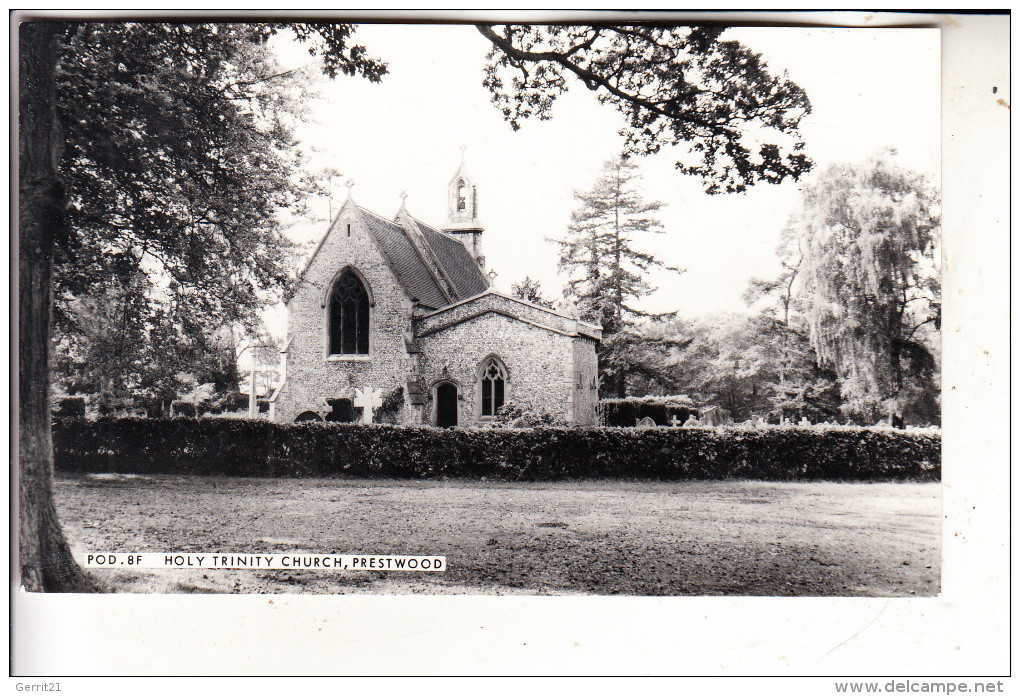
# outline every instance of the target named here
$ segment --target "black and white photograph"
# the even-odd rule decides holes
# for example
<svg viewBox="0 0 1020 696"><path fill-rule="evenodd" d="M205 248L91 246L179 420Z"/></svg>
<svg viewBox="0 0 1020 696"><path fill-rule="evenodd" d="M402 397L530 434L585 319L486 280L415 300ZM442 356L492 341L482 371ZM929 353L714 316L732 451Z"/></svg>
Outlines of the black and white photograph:
<svg viewBox="0 0 1020 696"><path fill-rule="evenodd" d="M155 674L742 674L827 674L1006 673L998 650L978 657L908 623L949 604L978 503L959 496L1010 474L1004 443L958 439L975 412L954 402L980 398L1008 431L1000 383L986 376L1008 365L1003 328L985 340L968 321L1008 321L1008 303L967 274L1008 264L1002 183L954 210L946 181L974 188L982 150L954 147L953 140L1009 133L1009 66L993 65L987 84L951 80L963 28L985 61L1008 55L1008 16L580 12L530 16L447 14L12 15L12 161L17 161L18 220L11 243L17 359L12 488L12 674ZM187 662L106 660L92 672L87 654L46 661L16 617L60 615L64 602L104 597L147 615L165 605L210 622L222 606L295 612L319 629L268 659L217 665L192 641ZM512 662L526 636L489 663L443 657L438 662L314 663L325 642L355 640L343 620L431 642L485 645L483 615L506 635L525 636L525 616L553 616L645 621L678 611L692 631L641 631L647 642L693 644L704 620L704 651L725 641L723 625L804 622L772 657L733 664L755 641L741 636L727 658L605 659L606 646L571 637L536 661ZM870 662L849 641L877 622L951 655L894 667L881 639ZM145 629L104 614L90 630L118 632L121 646ZM401 605L423 622L383 628ZM1002 598L1009 584L990 566L986 580ZM988 449L980 464L953 458L971 447ZM984 519L1009 524L998 496ZM953 114L960 89L981 105ZM434 627L466 617L463 632ZM966 468L979 477L950 490Z"/></svg>

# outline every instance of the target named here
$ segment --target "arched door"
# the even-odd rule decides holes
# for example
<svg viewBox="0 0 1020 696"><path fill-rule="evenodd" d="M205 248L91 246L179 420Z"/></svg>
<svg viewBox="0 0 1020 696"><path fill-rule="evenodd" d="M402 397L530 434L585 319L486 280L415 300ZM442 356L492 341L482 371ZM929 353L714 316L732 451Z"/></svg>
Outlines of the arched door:
<svg viewBox="0 0 1020 696"><path fill-rule="evenodd" d="M457 387L453 384L449 382L440 383L436 388L436 425L439 427L453 427L458 425L458 402Z"/></svg>

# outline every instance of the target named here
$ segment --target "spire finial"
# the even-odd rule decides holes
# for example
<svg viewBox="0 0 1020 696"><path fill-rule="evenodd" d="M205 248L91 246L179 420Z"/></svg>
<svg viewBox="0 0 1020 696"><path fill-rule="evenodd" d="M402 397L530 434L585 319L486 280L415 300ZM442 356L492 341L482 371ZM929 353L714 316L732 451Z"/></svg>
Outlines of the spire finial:
<svg viewBox="0 0 1020 696"><path fill-rule="evenodd" d="M461 155L461 159L460 164L464 166L465 160L465 153L467 148L467 144L463 144L460 147Z"/></svg>
<svg viewBox="0 0 1020 696"><path fill-rule="evenodd" d="M352 197L352 191L355 185L355 181L351 178L349 178L345 181L345 185L347 189L347 197L350 198Z"/></svg>
<svg viewBox="0 0 1020 696"><path fill-rule="evenodd" d="M402 191L400 195L401 202L402 208L406 204L406 200L408 196L408 194L406 191Z"/></svg>

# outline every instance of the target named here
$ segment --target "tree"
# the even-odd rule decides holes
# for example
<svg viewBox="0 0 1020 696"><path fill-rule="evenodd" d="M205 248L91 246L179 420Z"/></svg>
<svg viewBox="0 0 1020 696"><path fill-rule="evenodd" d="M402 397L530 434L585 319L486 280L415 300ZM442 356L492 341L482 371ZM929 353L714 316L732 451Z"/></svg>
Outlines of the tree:
<svg viewBox="0 0 1020 696"><path fill-rule="evenodd" d="M776 250L782 269L781 273L774 279L751 278L743 299L749 307L763 299L771 300L778 303L783 322L788 328L791 324L791 311L795 299L794 288L803 260L803 253L800 247L800 240L795 223L791 221L780 233L780 242ZM764 311L771 314L774 308L767 306Z"/></svg>
<svg viewBox="0 0 1020 696"><path fill-rule="evenodd" d="M19 490L19 565L22 586L35 591L85 591L94 589L94 583L75 563L58 522L52 495L52 442L49 397L49 327L52 297L52 242L65 224L63 188L56 167L62 146L55 110L55 75L58 56L57 39L62 27L55 23L22 24L19 37L19 448L18 484Z"/></svg>
<svg viewBox="0 0 1020 696"><path fill-rule="evenodd" d="M178 311L188 302L233 311L278 276L267 218L280 199L286 165L285 123L275 118L275 96L259 87L275 77L264 72L269 64L259 49L282 25L63 24L52 22L25 22L19 26L19 563L22 585L33 591L87 590L95 586L73 560L58 522L52 498L52 445L49 397L50 367L49 353L55 250L59 248L61 265L78 273L61 273L62 290L88 287L92 268L101 276L113 269L144 271L141 259L147 259L172 279L167 292L178 300ZM385 65L367 57L362 47L349 44L351 25L291 25L299 39L308 41L311 53L321 55L326 74L358 74L376 82L385 72ZM256 189L254 196L238 198L247 185ZM223 123L229 105L234 104L233 119ZM262 167L273 173L269 179L258 175ZM253 212L238 204L255 203ZM224 275L211 281L212 270Z"/></svg>
<svg viewBox="0 0 1020 696"><path fill-rule="evenodd" d="M754 315L724 314L692 320L677 319L663 324L659 331L680 346L669 370L672 377L674 391L690 395L701 405L718 405L728 409L737 420L745 420L753 415L773 419L808 417L812 421L838 419L838 391L834 376L816 367L814 353L805 336L769 314Z"/></svg>
<svg viewBox="0 0 1020 696"><path fill-rule="evenodd" d="M656 268L682 272L637 249L633 238L640 234L661 234L664 230L653 214L661 208L661 203L643 201L637 188L639 177L636 165L624 156L605 162L603 172L591 190L574 193L581 206L572 214L566 240L553 240L560 248L559 269L567 273L566 294L576 300L581 318L602 325L604 339L600 346L600 370L605 384L610 385L614 394L621 397L626 396L626 370L619 359L624 346L614 337L633 325L635 318L653 316L632 303L653 290L646 279L649 271Z"/></svg>
<svg viewBox="0 0 1020 696"><path fill-rule="evenodd" d="M924 178L895 164L893 151L887 151L860 165L832 165L804 188L802 208L797 219L804 254L803 281L800 287L812 344L822 365L831 366L838 375L846 407L864 418L885 412L897 424L917 404L929 415L937 398L935 346L941 319L941 306L938 264L939 202L937 193Z"/></svg>
<svg viewBox="0 0 1020 696"><path fill-rule="evenodd" d="M224 323L250 323L258 309L290 280L289 243L281 236L276 212L297 207L308 193L300 155L291 136L291 127L302 115L306 82L299 71L281 71L266 41L275 27L255 24L112 24L75 25L65 36L57 82L58 110L66 145L61 164L68 200L66 233L56 238L56 311L59 324L66 306L130 277L146 274L153 282L132 286L139 296L127 305L141 323L171 322L184 341L198 348ZM152 359L172 358L175 351L153 351ZM378 68L367 62L361 72L373 77ZM84 103L102 118L82 114Z"/></svg>
<svg viewBox="0 0 1020 696"><path fill-rule="evenodd" d="M683 384L678 378L677 367L682 360L683 353L690 345L691 339L687 337L674 337L668 332L661 321L652 320L608 336L602 341L600 362L599 366L604 375L614 376L624 382L626 394L641 396L655 395L660 396L684 393Z"/></svg>
<svg viewBox="0 0 1020 696"><path fill-rule="evenodd" d="M736 42L721 39L726 28L698 26L675 27L647 25L631 26L591 26L477 25L478 31L492 42L484 82L494 102L515 130L527 117L550 118L555 99L568 89L571 76L596 94L600 102L614 107L625 116L625 154L645 155L659 152L665 146L679 146L687 150L675 165L681 173L701 177L708 193L739 192L758 182L778 183L789 177L797 179L812 167L797 133L801 119L812 110L804 90L783 76L772 76L760 55Z"/></svg>
<svg viewBox="0 0 1020 696"><path fill-rule="evenodd" d="M782 231L776 252L783 270L773 279L752 278L743 297L748 306L764 303L759 314L750 319L753 339L762 349L771 366L773 381L768 383L768 398L772 405L770 415L780 419L807 419L814 421L839 419L841 405L836 377L831 371L821 367L809 339L803 304L795 291L803 262L802 242L796 222L792 220Z"/></svg>
<svg viewBox="0 0 1020 696"><path fill-rule="evenodd" d="M542 293L541 285L539 281L526 276L523 280L512 286L511 291L513 296L531 303L551 308L554 303L550 300L546 299Z"/></svg>

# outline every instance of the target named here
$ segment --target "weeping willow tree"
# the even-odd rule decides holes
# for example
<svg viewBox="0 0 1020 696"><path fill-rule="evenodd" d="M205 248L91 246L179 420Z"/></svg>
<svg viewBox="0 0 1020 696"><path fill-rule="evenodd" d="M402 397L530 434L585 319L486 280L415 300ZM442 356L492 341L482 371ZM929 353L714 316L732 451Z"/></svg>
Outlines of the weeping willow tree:
<svg viewBox="0 0 1020 696"><path fill-rule="evenodd" d="M941 305L938 258L939 200L937 192L924 177L896 165L894 151L888 150L860 165L833 165L804 187L802 208L795 220L804 254L800 287L811 340L820 362L837 372L846 409L862 418L888 415L892 423L903 423L904 416L919 421L938 421L937 383Z"/></svg>

